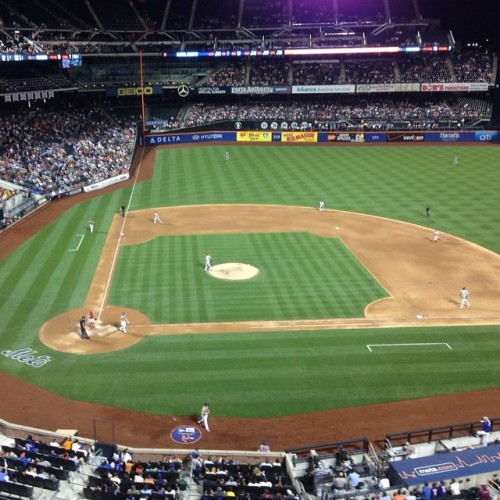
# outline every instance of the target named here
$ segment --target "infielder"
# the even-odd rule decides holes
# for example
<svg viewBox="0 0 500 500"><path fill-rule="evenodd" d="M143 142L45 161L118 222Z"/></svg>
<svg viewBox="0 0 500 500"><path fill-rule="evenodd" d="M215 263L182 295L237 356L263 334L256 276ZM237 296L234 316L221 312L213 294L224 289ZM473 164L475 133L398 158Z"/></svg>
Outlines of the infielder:
<svg viewBox="0 0 500 500"><path fill-rule="evenodd" d="M208 402L205 402L201 410L201 416L199 422L198 420L198 424L201 424L209 433L210 431L208 423L208 417L210 413L209 404Z"/></svg>
<svg viewBox="0 0 500 500"><path fill-rule="evenodd" d="M162 224L162 221L158 212L156 210L154 213L153 223L155 224L160 223L158 224Z"/></svg>
<svg viewBox="0 0 500 500"><path fill-rule="evenodd" d="M319 204L319 212L323 212L324 211L324 207L325 207L324 201L320 201Z"/></svg>
<svg viewBox="0 0 500 500"><path fill-rule="evenodd" d="M460 297L461 299L460 306L458 307L462 308L466 307L470 307L470 303L468 299L469 295L469 291L464 286L460 292Z"/></svg>
<svg viewBox="0 0 500 500"><path fill-rule="evenodd" d="M212 260L211 256L207 253L205 256L205 271L207 271L212 268Z"/></svg>
<svg viewBox="0 0 500 500"><path fill-rule="evenodd" d="M127 317L125 312L122 312L121 316L120 317L120 325L119 330L123 332L123 333L127 333L126 328L127 330L127 324L129 324L129 321Z"/></svg>
<svg viewBox="0 0 500 500"><path fill-rule="evenodd" d="M433 235L433 242L436 243L438 242L440 238L440 234L438 230L434 230Z"/></svg>

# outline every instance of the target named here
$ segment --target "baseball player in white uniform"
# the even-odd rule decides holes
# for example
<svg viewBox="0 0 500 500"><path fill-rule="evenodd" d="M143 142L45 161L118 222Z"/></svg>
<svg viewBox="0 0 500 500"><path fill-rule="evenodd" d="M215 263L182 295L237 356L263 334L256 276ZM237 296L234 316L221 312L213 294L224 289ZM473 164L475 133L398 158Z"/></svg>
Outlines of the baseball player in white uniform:
<svg viewBox="0 0 500 500"><path fill-rule="evenodd" d="M438 242L440 238L440 234L438 230L434 230L433 235L433 242L436 243Z"/></svg>
<svg viewBox="0 0 500 500"><path fill-rule="evenodd" d="M319 212L323 212L324 211L324 207L325 207L324 201L320 201L319 204Z"/></svg>
<svg viewBox="0 0 500 500"><path fill-rule="evenodd" d="M469 291L464 286L460 292L460 297L461 299L460 306L458 307L462 308L466 307L470 307L470 303L468 299L469 295Z"/></svg>
<svg viewBox="0 0 500 500"><path fill-rule="evenodd" d="M205 402L201 410L201 414L200 419L197 424L202 424L205 429L209 432L210 432L209 426L208 423L208 417L210 413L209 404L208 402Z"/></svg>
<svg viewBox="0 0 500 500"><path fill-rule="evenodd" d="M129 323L129 321L125 312L122 312L120 318L120 325L119 330L123 332L123 333L127 333L127 326Z"/></svg>
<svg viewBox="0 0 500 500"><path fill-rule="evenodd" d="M155 224L160 223L158 224L162 224L162 221L158 212L156 210L154 213L153 223Z"/></svg>
<svg viewBox="0 0 500 500"><path fill-rule="evenodd" d="M205 256L205 271L208 271L212 266L212 260L211 256L207 253Z"/></svg>

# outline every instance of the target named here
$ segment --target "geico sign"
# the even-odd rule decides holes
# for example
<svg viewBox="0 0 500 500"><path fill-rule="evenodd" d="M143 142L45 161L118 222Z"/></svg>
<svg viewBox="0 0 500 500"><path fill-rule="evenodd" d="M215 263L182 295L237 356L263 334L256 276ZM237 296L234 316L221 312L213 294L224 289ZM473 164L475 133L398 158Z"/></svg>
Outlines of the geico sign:
<svg viewBox="0 0 500 500"><path fill-rule="evenodd" d="M153 87L139 87L135 88L118 88L118 96L127 96L148 95L152 95L153 93Z"/></svg>

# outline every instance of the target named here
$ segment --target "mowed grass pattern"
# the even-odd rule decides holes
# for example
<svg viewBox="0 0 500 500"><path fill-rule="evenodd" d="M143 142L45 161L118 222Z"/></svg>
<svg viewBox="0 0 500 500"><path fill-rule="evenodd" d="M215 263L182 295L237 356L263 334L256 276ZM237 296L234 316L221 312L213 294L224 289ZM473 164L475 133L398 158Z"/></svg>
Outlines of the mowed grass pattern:
<svg viewBox="0 0 500 500"><path fill-rule="evenodd" d="M216 416L272 416L471 390L498 386L498 327L282 332L256 334L192 335L148 338L121 352L89 356L68 355L52 351L38 341L39 327L52 316L74 308L80 316L112 219L121 205L130 203L130 210L167 206L218 203L260 203L316 207L321 198L328 208L373 214L431 227L471 240L494 251L500 252L498 203L500 150L497 146L418 145L388 146L247 146L231 145L159 150L153 179L137 184L132 199L130 186L76 205L0 263L0 351L24 348L34 349L36 356L50 356L51 362L38 369L0 355L0 369L67 397L157 413L191 414L205 397L211 400ZM214 287L232 286L209 279L201 269L208 240L217 253L218 234L213 236L158 239L145 256L133 247L122 249L132 255L120 260L111 298L117 305L142 304L152 319L168 317L168 321L179 321L188 314L202 318L221 313ZM344 277L351 285L341 293L335 287L345 282L332 274L318 289L327 292L302 308L311 315L330 314L330 305L344 298L347 304L333 304L344 317L353 296L367 292L361 303L380 291L365 292L353 277ZM264 244L258 235L245 235L246 243L234 238L238 258L258 264ZM305 286L299 265L286 276L291 286L279 288L279 295L296 293L315 294L312 284ZM417 342L448 342L453 350L436 347L393 347L369 353L366 344L400 344ZM68 251L82 232L85 236L77 253ZM90 217L96 220L96 231L91 238L86 227ZM268 238L302 238L306 235L274 234ZM325 271L324 261L314 259L310 264ZM428 203L432 209L430 220L425 218L424 208ZM268 276L264 265L262 277L247 285L253 286ZM451 165L456 153L461 158L459 167ZM142 281L140 287L133 284L132 273ZM319 252L325 248L326 240L320 241ZM230 154L230 161L223 160L226 149ZM191 286L190 294L177 294ZM308 245L300 245L302 256Z"/></svg>
<svg viewBox="0 0 500 500"><path fill-rule="evenodd" d="M133 199L132 207L218 203L249 203L312 206L317 206L320 199L325 201L327 209L346 210L382 216L433 227L468 239L498 252L500 245L493 228L500 223L497 194L500 184L497 167L500 163L500 148L492 145L460 146L361 145L357 146L320 147L302 146L222 146L166 149L158 152L154 179L145 183ZM425 219L425 205L431 205L431 219ZM452 166L455 153L460 157L460 166ZM226 150L230 152L230 160L226 162L223 155Z"/></svg>
<svg viewBox="0 0 500 500"><path fill-rule="evenodd" d="M64 356L64 360L54 360L52 369L38 370L36 375L42 385L55 386L67 397L167 415L181 415L197 413L200 401L210 400L213 416L269 417L422 397L485 388L496 387L500 369L498 362L498 329L482 327L457 329L437 328L367 330L290 332L169 336L154 336L127 350L90 357ZM375 343L393 345L369 351L366 345ZM425 345L438 342L448 343L452 350L442 345ZM399 345L419 342L420 346Z"/></svg>
<svg viewBox="0 0 500 500"><path fill-rule="evenodd" d="M159 237L150 242L123 248L113 281L110 303L135 308L146 314L153 323L275 320L341 317L361 317L367 303L388 295L356 259L340 240L320 237L303 233L260 233L239 235L189 236ZM204 272L203 258L206 247L225 262L251 263L262 272L253 280L234 282L215 279Z"/></svg>

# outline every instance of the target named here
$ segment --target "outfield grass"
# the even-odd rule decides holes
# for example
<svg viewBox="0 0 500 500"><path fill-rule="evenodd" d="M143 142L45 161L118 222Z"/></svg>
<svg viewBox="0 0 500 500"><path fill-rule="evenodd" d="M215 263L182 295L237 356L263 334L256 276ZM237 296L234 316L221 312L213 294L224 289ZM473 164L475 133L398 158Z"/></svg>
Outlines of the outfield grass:
<svg viewBox="0 0 500 500"><path fill-rule="evenodd" d="M148 338L126 351L84 357L53 352L38 341L39 326L55 314L82 307L99 258L112 217L133 192L129 187L76 205L0 263L0 350L31 347L41 355L50 355L52 361L38 370L1 355L0 369L68 397L157 413L187 414L197 410L202 399L209 398L218 416L271 416L495 387L498 374L498 327L287 332L254 334L195 335ZM498 207L500 148L492 146L386 146L369 145L356 147L217 146L159 151L154 178L136 186L129 209L212 203L266 203L315 207L322 198L328 208L363 212L435 227L499 252L500 244L497 234L500 216ZM161 317L183 322L187 312L179 306L176 287L168 283L155 300L145 306L138 288L127 288L128 300L145 308L153 321ZM163 244L176 258L180 247L193 251L207 247L202 240L211 236L161 238L150 244L153 256ZM262 235L227 237L240 251L253 252ZM450 344L452 350L438 346L403 346L368 350L366 344L398 343L441 342ZM199 294L207 294L205 273L198 273L190 300L199 300ZM111 301L122 301L116 284L125 284L121 258L116 281L113 285ZM308 298L318 283L301 282L301 293ZM348 291L354 295L366 285L362 274ZM88 219L96 219L96 233L91 237L85 232ZM338 315L347 315L341 309L359 312L359 305L339 305ZM273 285L259 279L249 285L268 286L264 293L272 293ZM359 298L361 303L380 291L368 284L368 296ZM86 234L78 251L71 253L80 234ZM426 219L424 209L428 203L432 208L430 220ZM451 165L455 153L460 157L460 167ZM126 258L140 260L129 247ZM163 270L169 274L172 270L169 258ZM231 160L224 161L224 150L230 150ZM229 296L224 284L216 290ZM299 238L315 239L308 235L295 235Z"/></svg>

